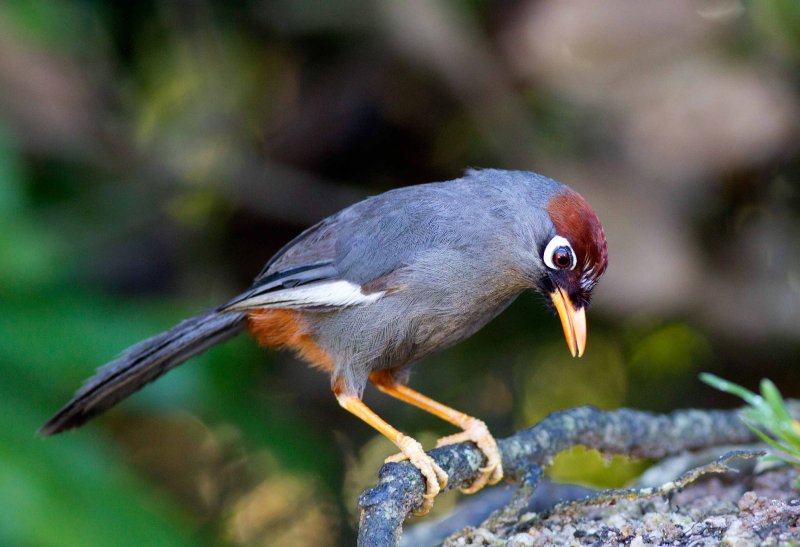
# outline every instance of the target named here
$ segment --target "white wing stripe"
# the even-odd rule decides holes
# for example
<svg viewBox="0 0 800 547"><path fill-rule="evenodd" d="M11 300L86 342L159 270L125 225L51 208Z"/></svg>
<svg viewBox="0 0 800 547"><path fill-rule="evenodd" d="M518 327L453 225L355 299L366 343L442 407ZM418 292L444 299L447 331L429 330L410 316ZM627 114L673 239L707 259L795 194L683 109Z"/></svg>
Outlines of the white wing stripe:
<svg viewBox="0 0 800 547"><path fill-rule="evenodd" d="M384 295L384 291L367 294L363 293L360 286L345 280L337 280L331 282L327 282L268 292L248 298L235 304L228 309L233 310L241 310L257 308L302 307L324 306L345 307L373 303Z"/></svg>

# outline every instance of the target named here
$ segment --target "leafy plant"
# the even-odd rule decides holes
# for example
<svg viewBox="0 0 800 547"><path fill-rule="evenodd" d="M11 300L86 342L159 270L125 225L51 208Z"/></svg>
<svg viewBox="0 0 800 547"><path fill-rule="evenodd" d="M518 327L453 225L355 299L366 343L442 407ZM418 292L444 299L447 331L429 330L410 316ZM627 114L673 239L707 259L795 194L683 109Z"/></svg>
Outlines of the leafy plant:
<svg viewBox="0 0 800 547"><path fill-rule="evenodd" d="M760 395L741 386L708 373L702 373L699 378L704 382L719 390L735 395L743 399L749 405L741 411L741 418L745 425L766 443L778 452L767 457L777 461L781 461L800 467L800 421L792 417L787 408L784 400L774 383L767 379L762 379L760 386Z"/></svg>

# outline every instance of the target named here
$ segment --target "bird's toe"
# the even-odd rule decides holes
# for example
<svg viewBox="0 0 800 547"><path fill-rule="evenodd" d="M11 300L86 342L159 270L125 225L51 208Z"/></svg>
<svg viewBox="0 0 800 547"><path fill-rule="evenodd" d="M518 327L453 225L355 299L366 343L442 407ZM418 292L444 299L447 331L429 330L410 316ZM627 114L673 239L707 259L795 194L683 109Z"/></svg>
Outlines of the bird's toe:
<svg viewBox="0 0 800 547"><path fill-rule="evenodd" d="M404 436L396 443L402 451L388 458L384 462L397 462L407 460L419 470L426 482L426 491L423 497L423 501L419 507L413 511L415 516L422 516L428 513L433 505L434 499L439 492L446 487L448 480L448 475L424 450L421 444L411 437Z"/></svg>
<svg viewBox="0 0 800 547"><path fill-rule="evenodd" d="M409 459L407 455L402 452L397 453L392 455L388 457L384 460L384 463L398 463L402 461L405 461Z"/></svg>
<svg viewBox="0 0 800 547"><path fill-rule="evenodd" d="M441 438L437 442L437 447L465 442L474 442L483 453L486 458L486 464L478 469L481 473L470 486L461 489L462 493L471 494L483 488L487 484L497 484L503 477L503 470L499 450L494 438L483 421L473 418L463 432Z"/></svg>

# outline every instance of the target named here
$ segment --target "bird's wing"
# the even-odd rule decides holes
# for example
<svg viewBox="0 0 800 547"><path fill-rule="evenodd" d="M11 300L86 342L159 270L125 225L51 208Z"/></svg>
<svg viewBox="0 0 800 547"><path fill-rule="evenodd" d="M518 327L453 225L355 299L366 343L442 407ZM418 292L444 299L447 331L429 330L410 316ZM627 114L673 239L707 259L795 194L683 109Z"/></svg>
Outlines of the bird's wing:
<svg viewBox="0 0 800 547"><path fill-rule="evenodd" d="M266 265L250 289L228 303L227 310L243 310L267 307L278 308L331 308L371 303L397 287L417 259L433 248L444 250L472 246L481 247L489 220L481 218L489 214L479 205L491 197L481 185L463 179L446 183L435 183L397 189L367 199L351 206L309 228L281 249ZM470 207L456 206L460 203L474 204Z"/></svg>
<svg viewBox="0 0 800 547"><path fill-rule="evenodd" d="M376 301L384 295L386 291L365 292L364 287L354 282L342 279L338 276L327 278L316 279L310 282L300 282L287 276L289 287L280 283L263 286L257 286L238 296L223 307L223 311L245 311L255 309L284 308L300 308L323 309L346 307L366 304ZM327 271L327 267L320 267L319 271Z"/></svg>
<svg viewBox="0 0 800 547"><path fill-rule="evenodd" d="M369 263L357 271L343 263L343 259L354 250L351 244L357 245L351 234L370 230L375 215L365 214L370 208L356 205L324 220L306 230L287 244L270 259L249 289L229 302L222 308L226 311L245 311L251 309L278 308L305 308L326 309L366 304L374 301L383 296L385 290L366 290L363 286L383 273Z"/></svg>

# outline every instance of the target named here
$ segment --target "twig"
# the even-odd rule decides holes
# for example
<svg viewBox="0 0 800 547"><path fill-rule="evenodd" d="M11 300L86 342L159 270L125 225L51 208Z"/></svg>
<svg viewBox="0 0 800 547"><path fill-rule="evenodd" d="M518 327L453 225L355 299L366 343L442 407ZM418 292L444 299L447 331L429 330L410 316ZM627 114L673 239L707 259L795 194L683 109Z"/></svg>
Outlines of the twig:
<svg viewBox="0 0 800 547"><path fill-rule="evenodd" d="M747 460L766 456L767 452L763 450L734 450L724 454L712 462L689 470L676 479L656 487L621 489L611 489L580 499L567 501L556 505L546 514L551 515L557 513L572 513L585 507L592 507L617 504L622 500L630 500L670 496L674 492L681 490L702 477L709 474L722 474L738 470L728 465L731 461L739 459Z"/></svg>
<svg viewBox="0 0 800 547"><path fill-rule="evenodd" d="M595 449L607 454L619 454L643 458L660 458L686 451L721 445L749 443L755 441L755 436L739 419L738 410L722 411L683 410L664 415L626 409L604 412L592 407L582 407L552 414L536 425L498 441L507 480L524 485L518 495L523 499L532 492L541 471L559 452L577 445ZM386 464L380 469L378 484L361 495L358 502L362 510L358 544L363 547L398 545L403 521L422 500L424 483L418 471L408 462ZM449 476L448 489L471 484L483 462L483 455L471 442L434 449L429 453ZM797 403L791 403L793 413L799 408ZM510 518L506 513L501 518Z"/></svg>

